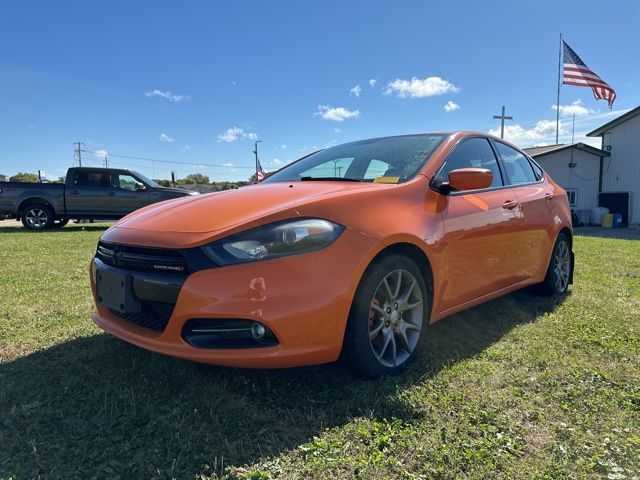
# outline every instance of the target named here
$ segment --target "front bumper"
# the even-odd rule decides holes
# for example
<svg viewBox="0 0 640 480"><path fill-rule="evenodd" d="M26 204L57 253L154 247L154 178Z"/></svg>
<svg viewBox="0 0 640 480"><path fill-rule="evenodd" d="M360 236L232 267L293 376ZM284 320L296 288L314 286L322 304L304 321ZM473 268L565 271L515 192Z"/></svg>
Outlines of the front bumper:
<svg viewBox="0 0 640 480"><path fill-rule="evenodd" d="M180 280L179 293L166 327L161 332L129 322L97 302L93 321L105 331L132 344L164 354L199 362L228 366L254 368L278 368L334 362L339 356L350 306L360 278L375 247L376 241L369 236L346 229L335 242L321 251L294 256L244 264L198 270ZM225 348L205 349L193 347L181 337L184 323L193 318L204 319L243 319L257 321L268 327L278 339L278 345L256 348ZM95 280L92 272L91 283L95 299L96 293ZM122 270L135 279L140 273ZM100 260L94 259L91 272Z"/></svg>

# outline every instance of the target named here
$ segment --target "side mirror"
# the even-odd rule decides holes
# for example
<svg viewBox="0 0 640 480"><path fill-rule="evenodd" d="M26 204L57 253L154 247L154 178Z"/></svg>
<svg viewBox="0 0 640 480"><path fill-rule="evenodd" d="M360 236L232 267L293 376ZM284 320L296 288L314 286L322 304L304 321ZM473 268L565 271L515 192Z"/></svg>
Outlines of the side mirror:
<svg viewBox="0 0 640 480"><path fill-rule="evenodd" d="M448 176L448 183L451 190L460 191L484 189L491 186L493 182L493 174L489 169L475 168L460 168L450 172Z"/></svg>
<svg viewBox="0 0 640 480"><path fill-rule="evenodd" d="M136 182L135 185L135 190L138 191L142 191L146 189L146 187L143 183L139 182Z"/></svg>

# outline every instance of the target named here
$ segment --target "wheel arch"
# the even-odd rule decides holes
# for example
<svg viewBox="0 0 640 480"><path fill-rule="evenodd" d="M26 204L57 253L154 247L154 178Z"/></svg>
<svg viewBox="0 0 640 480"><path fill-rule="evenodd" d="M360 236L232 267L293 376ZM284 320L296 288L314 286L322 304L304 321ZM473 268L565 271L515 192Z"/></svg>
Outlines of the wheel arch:
<svg viewBox="0 0 640 480"><path fill-rule="evenodd" d="M429 305L429 318L426 320L429 325L433 311L434 291L434 278L432 264L427 254L417 244L404 240L392 243L387 244L374 255L369 261L367 266L360 277L358 284L372 265L381 258L387 255L394 254L402 255L414 261L422 273L426 283Z"/></svg>
<svg viewBox="0 0 640 480"><path fill-rule="evenodd" d="M22 200L19 204L16 210L17 218L21 218L23 210L32 205L44 205L52 209L54 215L57 215L56 209L50 201L45 198L37 196L32 197L28 197Z"/></svg>

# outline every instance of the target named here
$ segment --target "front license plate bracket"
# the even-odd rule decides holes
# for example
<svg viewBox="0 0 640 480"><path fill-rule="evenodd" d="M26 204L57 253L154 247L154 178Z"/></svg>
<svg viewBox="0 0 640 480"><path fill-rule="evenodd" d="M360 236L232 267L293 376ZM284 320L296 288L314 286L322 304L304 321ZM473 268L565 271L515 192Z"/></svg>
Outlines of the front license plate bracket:
<svg viewBox="0 0 640 480"><path fill-rule="evenodd" d="M141 309L140 302L133 296L132 280L131 276L107 270L98 269L96 277L96 287L98 302L108 308L123 314L134 313L139 313Z"/></svg>

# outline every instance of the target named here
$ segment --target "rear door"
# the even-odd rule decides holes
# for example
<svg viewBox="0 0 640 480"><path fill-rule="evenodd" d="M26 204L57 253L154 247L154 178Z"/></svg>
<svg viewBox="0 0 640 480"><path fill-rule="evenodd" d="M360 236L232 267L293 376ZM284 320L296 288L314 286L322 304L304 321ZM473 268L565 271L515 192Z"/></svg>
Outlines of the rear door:
<svg viewBox="0 0 640 480"><path fill-rule="evenodd" d="M107 206L109 213L118 216L123 216L133 211L143 207L151 203L150 193L148 188L138 189L137 186L143 183L128 172L111 172L107 198Z"/></svg>
<svg viewBox="0 0 640 480"><path fill-rule="evenodd" d="M435 178L447 181L449 171L460 168L484 168L492 171L494 178L492 187L481 190L453 192L443 198L444 206L442 211L444 226L444 238L442 254L444 267L440 304L443 310L455 307L514 284L517 267L517 232L521 214L515 193L506 184L494 151L488 139L484 137L472 137L464 140L452 151Z"/></svg>
<svg viewBox="0 0 640 480"><path fill-rule="evenodd" d="M85 215L89 216L93 214L99 215L104 213L108 174L104 171L87 169L74 169L71 181L66 183L66 208L68 214L72 214Z"/></svg>
<svg viewBox="0 0 640 480"><path fill-rule="evenodd" d="M512 187L521 206L523 218L518 241L518 276L520 281L539 275L545 271L554 240L552 236L553 228L553 194L551 186L544 181L542 170L534 164L523 154L510 146L498 141L494 141L498 153L501 159L508 182Z"/></svg>

